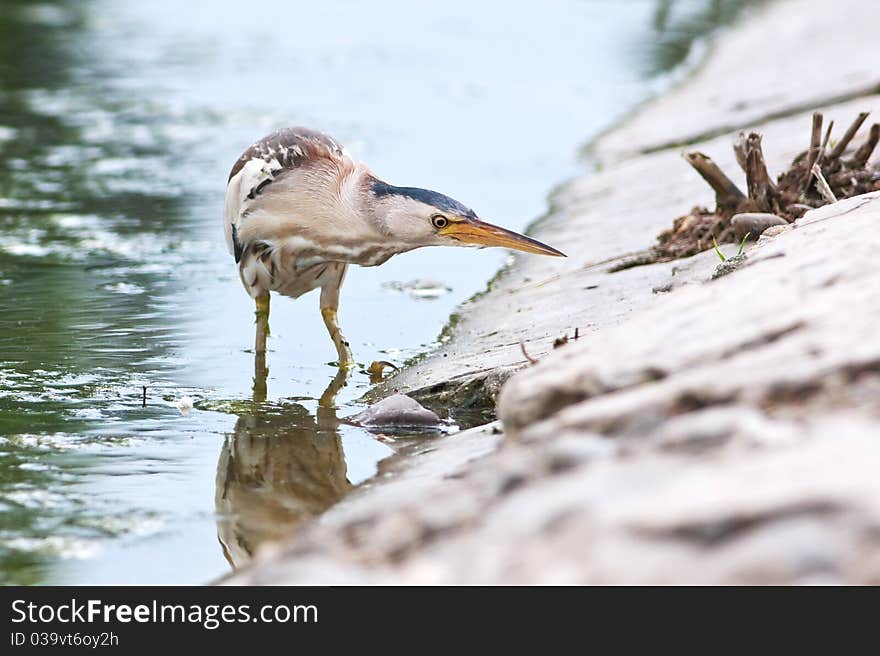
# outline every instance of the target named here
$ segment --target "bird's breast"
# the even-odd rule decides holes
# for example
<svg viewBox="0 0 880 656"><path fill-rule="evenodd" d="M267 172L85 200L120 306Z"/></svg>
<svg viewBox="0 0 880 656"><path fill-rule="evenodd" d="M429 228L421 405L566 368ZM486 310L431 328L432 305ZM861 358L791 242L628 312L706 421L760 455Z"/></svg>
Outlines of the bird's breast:
<svg viewBox="0 0 880 656"><path fill-rule="evenodd" d="M400 251L396 245L378 244L347 245L340 243L324 245L304 237L291 237L275 242L264 241L251 244L246 248L239 264L242 281L250 294L255 297L266 291L275 291L294 298L323 285L327 274L339 267L355 264L368 267L380 265Z"/></svg>
<svg viewBox="0 0 880 656"><path fill-rule="evenodd" d="M326 241L299 236L285 238L275 245L272 250L278 253L281 258L290 262L293 269L301 268L304 264L309 266L320 261L330 261L363 266L378 266L394 255L405 250L401 245L370 240L353 240L340 238Z"/></svg>

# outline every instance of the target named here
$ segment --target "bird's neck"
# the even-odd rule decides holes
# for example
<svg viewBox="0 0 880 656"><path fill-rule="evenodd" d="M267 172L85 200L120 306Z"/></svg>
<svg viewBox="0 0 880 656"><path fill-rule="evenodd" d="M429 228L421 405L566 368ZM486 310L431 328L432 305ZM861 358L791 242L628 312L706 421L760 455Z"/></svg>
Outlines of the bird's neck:
<svg viewBox="0 0 880 656"><path fill-rule="evenodd" d="M318 190L310 200L311 208L302 214L318 220L322 227L321 233L333 235L341 259L369 267L380 264L395 254L410 250L413 246L395 239L388 227L388 215L393 209L378 201L373 189L378 179L365 165L353 163L349 166L314 169L305 174L323 179L303 186Z"/></svg>
<svg viewBox="0 0 880 656"><path fill-rule="evenodd" d="M372 241L380 236L375 229L369 197L369 181L373 176L366 166L348 160L343 162L326 161L299 172L300 178L291 183L297 190L308 189L308 193L297 192L291 201L300 204L296 209L298 214L312 218L310 222L321 227L321 231L344 240Z"/></svg>

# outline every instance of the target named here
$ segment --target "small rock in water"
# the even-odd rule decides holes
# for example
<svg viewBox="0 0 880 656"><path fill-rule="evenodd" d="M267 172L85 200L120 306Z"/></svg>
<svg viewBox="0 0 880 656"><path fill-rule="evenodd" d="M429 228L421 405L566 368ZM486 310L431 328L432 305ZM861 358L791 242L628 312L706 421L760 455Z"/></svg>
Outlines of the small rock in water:
<svg viewBox="0 0 880 656"><path fill-rule="evenodd" d="M733 216L730 223L738 240L742 240L749 233L749 240L756 240L764 231L772 226L788 225L788 222L783 218L771 213L741 213Z"/></svg>
<svg viewBox="0 0 880 656"><path fill-rule="evenodd" d="M400 394L395 394L382 400L350 418L351 423L366 427L416 427L438 426L442 423L438 415L426 408L410 397Z"/></svg>

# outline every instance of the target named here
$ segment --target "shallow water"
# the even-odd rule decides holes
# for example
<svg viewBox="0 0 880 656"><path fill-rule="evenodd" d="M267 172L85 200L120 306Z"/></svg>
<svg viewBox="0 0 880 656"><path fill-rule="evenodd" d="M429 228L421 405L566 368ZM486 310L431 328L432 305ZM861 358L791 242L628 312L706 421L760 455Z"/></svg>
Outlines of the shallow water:
<svg viewBox="0 0 880 656"><path fill-rule="evenodd" d="M548 189L576 171L575 149L652 92L658 79L646 77L645 47L656 28L657 3L561 0L522 7L507 3L311 2L212 3L75 1L40 4L5 0L0 11L0 568L2 583L200 583L246 561L259 544L285 534L376 473L379 461L418 439L442 439L442 433L388 442L337 420L356 411L369 378L356 372L335 398L319 408L319 400L336 375L333 349L319 316L316 296L273 302L267 391L254 390L253 309L224 245L220 221L226 176L233 161L252 140L283 124L308 124L331 132L389 182L436 188L467 203L488 219L519 230L544 211ZM351 269L343 292L340 317L358 361L402 361L431 347L455 305L479 290L509 255L500 250L426 249L395 258L378 269ZM177 404L188 395L196 407L183 413Z"/></svg>

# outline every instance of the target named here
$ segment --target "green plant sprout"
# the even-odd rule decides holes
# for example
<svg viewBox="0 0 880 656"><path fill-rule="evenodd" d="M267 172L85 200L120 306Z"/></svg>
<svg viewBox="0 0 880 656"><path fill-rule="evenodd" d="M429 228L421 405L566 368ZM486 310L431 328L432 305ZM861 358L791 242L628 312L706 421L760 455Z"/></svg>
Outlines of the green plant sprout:
<svg viewBox="0 0 880 656"><path fill-rule="evenodd" d="M716 238L714 236L712 241L714 249L716 253L719 257L722 263L728 260L721 251L718 245ZM745 244L751 234L748 231L744 236L740 244L736 257L739 257L743 253Z"/></svg>

